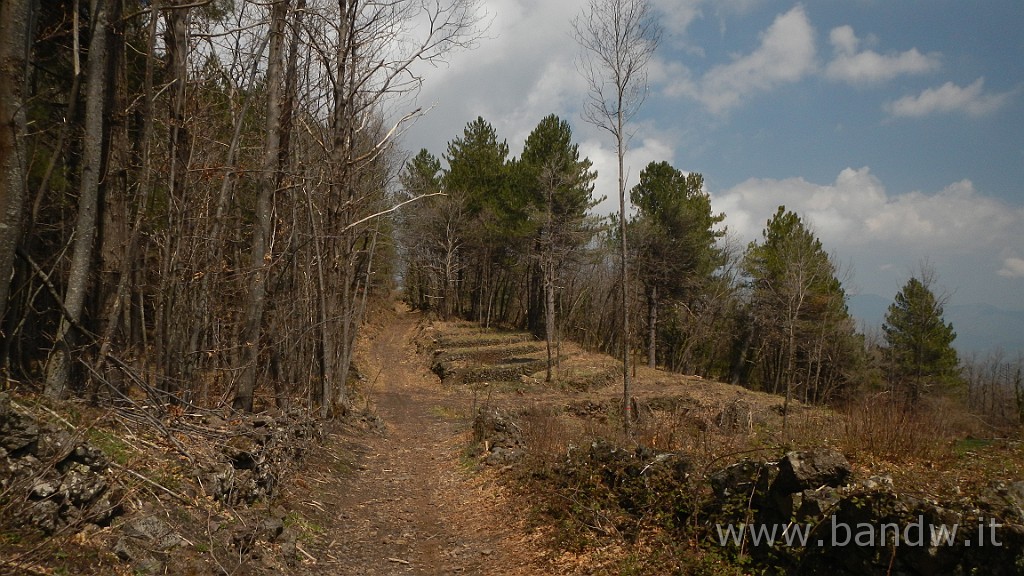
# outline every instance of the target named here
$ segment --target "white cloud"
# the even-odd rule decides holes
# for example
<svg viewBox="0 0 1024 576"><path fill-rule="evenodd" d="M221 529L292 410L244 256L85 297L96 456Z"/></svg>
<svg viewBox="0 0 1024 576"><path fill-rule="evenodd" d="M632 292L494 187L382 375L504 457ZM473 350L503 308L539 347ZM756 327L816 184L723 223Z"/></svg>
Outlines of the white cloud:
<svg viewBox="0 0 1024 576"><path fill-rule="evenodd" d="M832 185L819 185L801 178L777 179L750 179L726 191L712 194L715 210L726 212L729 228L746 240L758 239L764 226L779 205L806 216L825 239L854 238L861 222L870 216L872 211L886 203L885 189L868 168L855 169L847 168L840 173Z"/></svg>
<svg viewBox="0 0 1024 576"><path fill-rule="evenodd" d="M728 15L742 15L748 13L763 2L762 0L652 0L652 5L659 10L659 21L665 32L671 36L676 36L685 34L691 23L704 17L704 11L702 7L706 5L722 18Z"/></svg>
<svg viewBox="0 0 1024 576"><path fill-rule="evenodd" d="M825 71L826 77L833 80L845 82L854 85L860 85L883 82L906 74L922 74L936 70L942 65L938 54L922 54L915 48L901 53L884 55L872 50L859 51L861 41L850 26L842 26L833 29L830 34L830 41L834 49L835 57L828 65Z"/></svg>
<svg viewBox="0 0 1024 576"><path fill-rule="evenodd" d="M816 52L814 31L803 7L798 5L786 13L777 16L775 20L760 36L760 45L749 54L738 56L730 63L716 66L698 80L685 76L667 88L668 95L686 95L699 101L710 111L717 114L725 112L739 104L753 93L767 91L784 84L796 82L815 70L815 56Z"/></svg>
<svg viewBox="0 0 1024 576"><path fill-rule="evenodd" d="M883 107L892 117L921 117L933 114L959 112L975 117L991 114L1008 102L1014 92L984 93L984 78L980 78L968 86L961 87L951 82L946 83L940 87L926 89L917 96L909 95L887 104Z"/></svg>
<svg viewBox="0 0 1024 576"><path fill-rule="evenodd" d="M615 213L619 211L617 164L616 152L608 139L587 139L580 144L580 153L591 160L598 174L594 195L595 199L605 197L604 201L594 208L594 213L604 215ZM629 191L638 181L640 172L652 161L672 161L675 151L665 138L657 136L650 136L638 142L627 151L624 160L627 180L626 185L626 196L627 204ZM627 206L627 213L631 209Z"/></svg>
<svg viewBox="0 0 1024 576"><path fill-rule="evenodd" d="M545 2L538 0L485 0L480 7L491 17L491 26L477 48L452 54L448 66L423 68L424 85L417 103L430 111L409 131L406 139L408 147L414 150L425 147L438 156L443 153L447 142L460 135L464 125L479 116L493 124L500 137L508 139L512 155L519 153L524 139L543 117L553 113L573 122L581 95L586 94L586 85L576 70L573 60L576 50L571 35L571 21L584 5L583 0L560 2Z"/></svg>
<svg viewBox="0 0 1024 576"><path fill-rule="evenodd" d="M1007 278L1024 278L1024 259L1013 257L1009 257L1004 260L1004 267L998 271L998 275Z"/></svg>
<svg viewBox="0 0 1024 576"><path fill-rule="evenodd" d="M702 16L701 6L706 0L653 0L653 6L659 10L659 22L668 35L681 35L685 33L692 22Z"/></svg>
<svg viewBox="0 0 1024 576"><path fill-rule="evenodd" d="M725 211L728 228L743 241L759 239L764 226L779 205L800 214L813 229L829 251L834 251L841 263L853 263L856 285L869 293L893 294L908 272L925 259L935 262L946 285L961 287L990 284L997 275L1008 278L1024 278L1024 260L1005 255L1024 253L1024 239L1018 231L1024 229L1024 208L1010 206L999 200L980 193L968 179L954 183L936 193L911 192L897 195L888 194L882 182L866 167L844 169L832 184L816 184L801 178L781 179L750 179L722 192L712 192L712 203L715 211Z"/></svg>

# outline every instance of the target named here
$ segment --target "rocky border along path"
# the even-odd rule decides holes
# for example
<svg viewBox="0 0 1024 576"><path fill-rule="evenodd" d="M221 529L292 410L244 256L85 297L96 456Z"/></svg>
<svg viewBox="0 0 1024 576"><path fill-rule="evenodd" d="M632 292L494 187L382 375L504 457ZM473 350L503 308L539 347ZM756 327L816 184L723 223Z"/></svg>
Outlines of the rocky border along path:
<svg viewBox="0 0 1024 576"><path fill-rule="evenodd" d="M521 528L521 517L510 495L485 474L475 474L464 465L461 456L469 440L468 418L471 398L444 390L418 354L414 342L420 314L400 311L372 342L369 354L374 378L368 394L387 425L385 434L359 437L344 450L357 455L341 478L324 478L322 486L311 485L309 506L323 508L323 517L332 519L323 531L324 556L309 568L316 573L336 575L447 574L545 574L543 548Z"/></svg>

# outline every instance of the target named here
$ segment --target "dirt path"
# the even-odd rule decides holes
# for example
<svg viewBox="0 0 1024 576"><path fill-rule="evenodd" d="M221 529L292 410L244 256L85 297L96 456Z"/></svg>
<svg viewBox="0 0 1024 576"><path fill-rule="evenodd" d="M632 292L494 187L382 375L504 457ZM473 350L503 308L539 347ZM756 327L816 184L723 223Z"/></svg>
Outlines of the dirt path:
<svg viewBox="0 0 1024 576"><path fill-rule="evenodd" d="M324 523L317 548L322 557L308 567L319 574L346 575L421 574L526 574L545 573L539 566L542 554L518 526L516 507L502 488L487 474L474 474L465 463L463 452L469 440L470 397L443 389L435 376L429 372L413 343L420 315L402 311L374 338L368 352L372 384L367 394L386 424L386 432L346 440L339 434L328 441L346 443L327 447L337 465L308 487L315 492L308 506L322 508Z"/></svg>

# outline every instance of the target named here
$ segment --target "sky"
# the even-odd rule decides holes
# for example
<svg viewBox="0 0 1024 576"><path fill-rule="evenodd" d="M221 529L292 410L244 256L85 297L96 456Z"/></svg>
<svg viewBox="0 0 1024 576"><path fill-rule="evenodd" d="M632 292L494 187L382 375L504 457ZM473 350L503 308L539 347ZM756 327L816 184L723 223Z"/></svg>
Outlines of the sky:
<svg viewBox="0 0 1024 576"><path fill-rule="evenodd" d="M1024 33L1024 5L1018 0L872 0L784 2L765 0L651 0L663 29L662 41L648 67L649 93L631 127L633 135L626 161L630 188L649 161L667 161L682 171L702 173L714 210L725 213L729 237L741 246L757 238L779 204L801 215L834 257L849 295L878 295L890 300L924 262L937 274L936 288L954 304L984 304L1012 311L1024 311ZM424 147L439 158L470 121L480 116L492 124L517 157L527 136L544 116L554 113L571 124L576 142L598 171L597 194L609 197L597 210L610 214L617 206L614 140L581 119L587 85L575 66L581 51L572 38L571 20L586 7L586 0L481 0L489 27L475 49L451 55L446 64L422 69L425 81L417 102L429 111L405 133L403 146L413 153Z"/></svg>

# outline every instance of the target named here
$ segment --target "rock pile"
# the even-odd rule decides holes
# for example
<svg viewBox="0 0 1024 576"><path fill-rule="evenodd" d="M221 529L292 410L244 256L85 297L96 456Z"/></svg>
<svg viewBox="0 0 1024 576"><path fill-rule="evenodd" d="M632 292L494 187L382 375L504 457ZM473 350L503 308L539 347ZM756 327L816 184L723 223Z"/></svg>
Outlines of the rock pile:
<svg viewBox="0 0 1024 576"><path fill-rule="evenodd" d="M111 486L107 477L109 462L103 452L67 431L37 421L30 415L19 410L6 393L0 393L0 493L6 494L5 514L34 526L46 533L51 533L68 526L80 526L89 523L105 526L122 513L121 492Z"/></svg>
<svg viewBox="0 0 1024 576"><path fill-rule="evenodd" d="M510 415L503 410L491 408L483 408L478 411L473 424L474 440L483 447L483 462L489 466L499 466L508 465L515 461L522 455L525 445L521 428L515 423Z"/></svg>
<svg viewBox="0 0 1024 576"><path fill-rule="evenodd" d="M207 496L230 505L249 504L266 499L273 495L282 473L289 462L300 459L309 441L318 441L322 435L321 425L301 412L296 412L273 415L256 415L229 422L218 416L207 416L202 419L202 426L220 433L222 440L218 455L197 466L193 476Z"/></svg>
<svg viewBox="0 0 1024 576"><path fill-rule="evenodd" d="M789 452L777 461L743 461L716 472L709 479L714 495L710 517L716 525L745 525L766 534L776 530L777 539L746 540L742 547L761 563L794 574L834 574L838 576L868 574L1020 574L1024 569L1024 528L1021 513L1024 508L1024 483L996 484L990 492L969 500L945 503L896 491L891 479L874 477L851 483L852 471L844 456L833 450L821 449L803 452ZM789 526L803 531L803 536L787 542L780 529Z"/></svg>
<svg viewBox="0 0 1024 576"><path fill-rule="evenodd" d="M186 490L194 495L204 495L223 505L211 508L210 517L202 524L205 531L204 541L231 550L231 554L240 558L256 559L263 548L260 543L278 543L294 547L295 534L285 528L286 511L273 506L268 512L265 507L251 505L272 501L288 470L309 448L322 440L323 424L301 411L266 414L210 413L179 424L183 429L201 431L208 438L207 449L196 455L196 463L191 474L195 484ZM137 572L147 574L174 572L201 573L209 568L199 560L176 557L175 550L188 543L191 536L185 519L181 523L162 518L158 508L148 505L130 516L121 528L114 550L121 560L132 565Z"/></svg>

